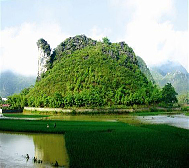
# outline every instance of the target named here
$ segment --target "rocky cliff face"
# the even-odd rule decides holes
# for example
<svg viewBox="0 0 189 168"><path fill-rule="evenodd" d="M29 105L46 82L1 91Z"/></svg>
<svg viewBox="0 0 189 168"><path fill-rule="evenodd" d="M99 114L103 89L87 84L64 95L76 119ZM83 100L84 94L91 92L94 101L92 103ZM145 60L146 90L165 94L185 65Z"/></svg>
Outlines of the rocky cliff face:
<svg viewBox="0 0 189 168"><path fill-rule="evenodd" d="M40 76L47 71L47 66L46 65L50 58L44 51L43 49L39 48L38 49L38 77L42 77Z"/></svg>
<svg viewBox="0 0 189 168"><path fill-rule="evenodd" d="M47 70L48 64L50 60L50 56L51 52L50 45L43 39L39 39L37 43L38 49L38 74L37 79L40 80L42 76Z"/></svg>

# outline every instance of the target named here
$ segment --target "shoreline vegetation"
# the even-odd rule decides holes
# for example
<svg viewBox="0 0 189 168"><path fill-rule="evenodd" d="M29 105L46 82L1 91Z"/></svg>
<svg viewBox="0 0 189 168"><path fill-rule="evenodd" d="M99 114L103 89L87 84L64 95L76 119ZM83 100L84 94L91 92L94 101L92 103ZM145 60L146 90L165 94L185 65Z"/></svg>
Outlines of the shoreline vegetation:
<svg viewBox="0 0 189 168"><path fill-rule="evenodd" d="M176 167L181 168L188 167L189 164L188 159L188 153L189 147L188 143L189 137L188 130L187 130L166 125L152 125L148 124L134 125L130 125L126 123L120 122L87 121L69 121L47 120L26 120L22 119L18 120L6 119L1 119L0 124L0 130L3 131L22 132L43 133L50 133L65 134L66 147L69 155L69 168L86 167L128 167L132 168L137 167L163 167L172 168ZM54 128L54 124L56 121L56 128ZM49 127L46 127L48 123Z"/></svg>
<svg viewBox="0 0 189 168"><path fill-rule="evenodd" d="M189 116L189 109L188 107L174 108L151 107L147 108L136 108L124 109L104 108L96 108L92 109L78 108L67 109L59 108L41 108L27 107L23 108L25 109L9 110L4 109L3 108L2 113L4 117L23 118L39 118L53 116L65 116L84 115L88 116L95 115L121 115L140 116L145 116L162 115L166 115L183 114L187 116Z"/></svg>
<svg viewBox="0 0 189 168"><path fill-rule="evenodd" d="M71 108L67 109L59 108L41 108L29 107L25 107L22 109L11 110L7 109L2 109L2 113L5 117L9 117L28 118L36 118L52 116L53 115L58 116L62 116L67 115L65 116L74 115L119 115L130 115L141 116L160 115L166 115L179 114L183 114L187 116L189 116L189 110L188 106L184 106L186 107L166 108L161 107L157 107L131 108L124 109L112 108L96 108L92 109L80 108Z"/></svg>

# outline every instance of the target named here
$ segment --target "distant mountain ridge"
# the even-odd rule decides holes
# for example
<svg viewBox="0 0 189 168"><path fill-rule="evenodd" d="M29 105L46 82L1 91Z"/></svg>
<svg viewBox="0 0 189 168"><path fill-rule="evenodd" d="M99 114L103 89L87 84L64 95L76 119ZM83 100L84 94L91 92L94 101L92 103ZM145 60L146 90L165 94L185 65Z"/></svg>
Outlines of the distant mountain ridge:
<svg viewBox="0 0 189 168"><path fill-rule="evenodd" d="M158 66L150 67L150 70L153 77L156 83L161 87L163 87L166 83L170 83L174 86L177 93L180 94L184 94L188 92L189 90L188 84L189 82L189 75L187 71L181 64L169 61L166 63L162 64Z"/></svg>
<svg viewBox="0 0 189 168"><path fill-rule="evenodd" d="M24 76L20 74L16 74L11 71L5 71L0 74L0 97L6 97L11 95L15 93L18 93L23 89L30 86L35 84L36 78L35 76L29 76L31 77Z"/></svg>
<svg viewBox="0 0 189 168"><path fill-rule="evenodd" d="M156 68L160 71L158 72L161 73L164 77L167 73L171 73L180 72L184 74L188 74L187 70L180 64L175 62L169 61L165 63L155 67Z"/></svg>

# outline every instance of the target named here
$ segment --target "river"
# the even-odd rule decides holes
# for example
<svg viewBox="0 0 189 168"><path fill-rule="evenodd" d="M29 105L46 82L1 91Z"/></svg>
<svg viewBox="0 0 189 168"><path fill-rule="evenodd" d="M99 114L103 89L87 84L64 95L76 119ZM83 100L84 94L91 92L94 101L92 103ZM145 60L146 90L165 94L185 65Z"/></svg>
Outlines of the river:
<svg viewBox="0 0 189 168"><path fill-rule="evenodd" d="M152 124L165 124L181 128L188 129L189 129L189 116L186 116L182 114L177 114L179 115L164 115L148 116L138 116L137 118L143 122L149 123Z"/></svg>

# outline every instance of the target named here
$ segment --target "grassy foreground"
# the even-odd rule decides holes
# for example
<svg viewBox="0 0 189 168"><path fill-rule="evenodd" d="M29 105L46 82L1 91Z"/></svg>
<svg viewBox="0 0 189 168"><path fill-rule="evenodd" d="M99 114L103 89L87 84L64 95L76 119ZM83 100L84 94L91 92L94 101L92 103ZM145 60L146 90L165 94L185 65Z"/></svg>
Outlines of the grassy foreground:
<svg viewBox="0 0 189 168"><path fill-rule="evenodd" d="M3 116L6 117L20 118L36 118L49 117L49 115L41 115L35 114L31 115L20 113L4 113Z"/></svg>
<svg viewBox="0 0 189 168"><path fill-rule="evenodd" d="M76 121L56 121L39 120L35 121L27 120L8 120L0 119L0 130L9 131L35 132L56 133L65 133L66 145L69 157L71 168L83 167L106 167L110 168L133 167L131 168L139 167L143 168L151 167L155 168L164 167L174 168L189 167L189 162L187 161L189 158L188 152L189 148L188 142L189 138L188 130L173 127L165 125L152 125L132 126L125 123L117 122L98 122ZM56 123L57 127L53 128L55 121ZM50 128L47 128L47 124L49 124Z"/></svg>

